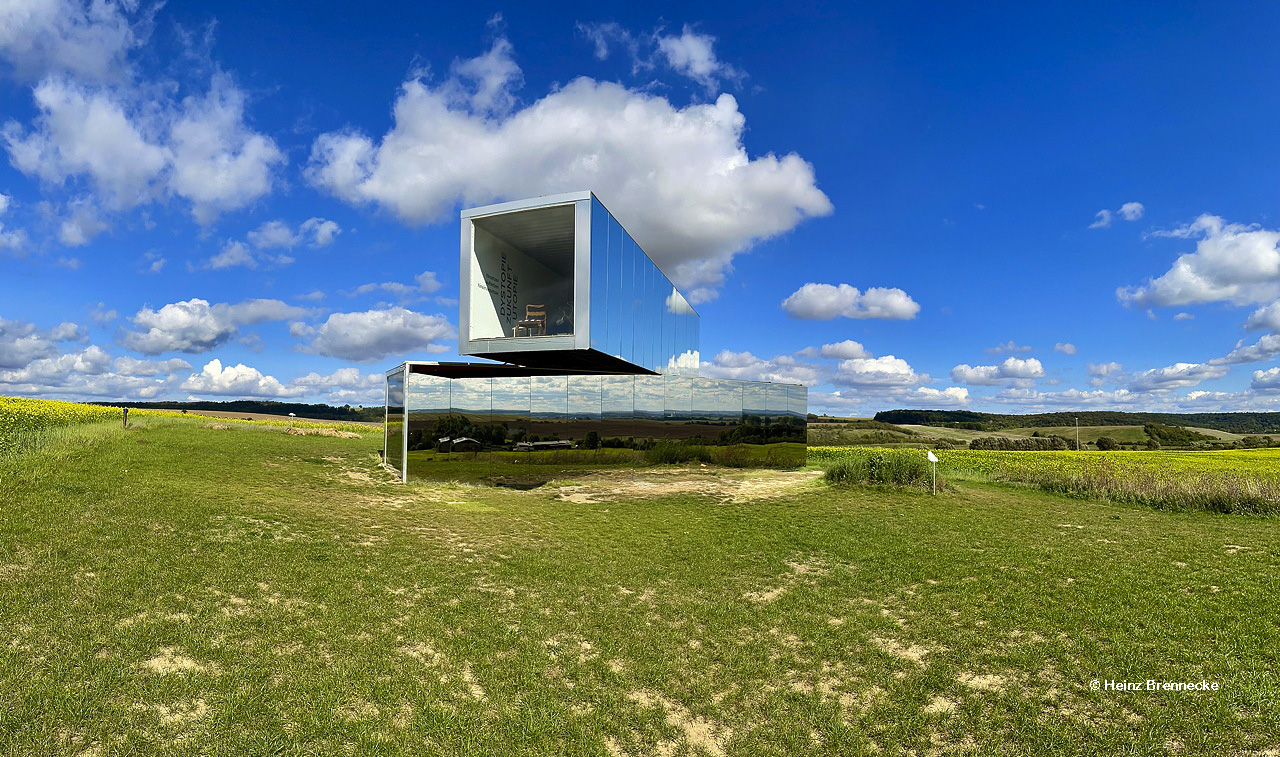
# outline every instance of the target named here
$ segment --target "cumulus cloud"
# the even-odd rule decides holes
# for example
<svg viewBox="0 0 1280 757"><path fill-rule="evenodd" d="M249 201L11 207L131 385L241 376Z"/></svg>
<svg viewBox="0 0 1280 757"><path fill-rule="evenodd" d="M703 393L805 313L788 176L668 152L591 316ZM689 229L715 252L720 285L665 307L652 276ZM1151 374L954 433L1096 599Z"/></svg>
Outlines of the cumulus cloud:
<svg viewBox="0 0 1280 757"><path fill-rule="evenodd" d="M270 299L254 299L235 304L219 303L211 305L207 300L194 298L190 300L165 305L157 311L144 306L131 320L141 330L124 332L119 338L119 344L144 354L153 355L171 351L194 353L206 352L233 337L244 326L299 317L307 313L305 309L288 305L282 301Z"/></svg>
<svg viewBox="0 0 1280 757"><path fill-rule="evenodd" d="M1226 375L1229 369L1224 366L1205 363L1177 363L1166 367L1147 370L1134 374L1130 381L1129 388L1131 392L1157 392L1196 386L1204 381L1220 378Z"/></svg>
<svg viewBox="0 0 1280 757"><path fill-rule="evenodd" d="M1088 228L1092 229L1101 228L1106 228L1110 226L1112 222L1112 215L1111 211L1105 209L1097 212L1095 221L1089 224Z"/></svg>
<svg viewBox="0 0 1280 757"><path fill-rule="evenodd" d="M930 380L927 375L919 374L904 360L891 355L886 355L878 358L853 358L840 361L830 382L834 384L853 387L903 387L926 383Z"/></svg>
<svg viewBox="0 0 1280 757"><path fill-rule="evenodd" d="M313 372L291 381L289 386L305 389L307 395L321 396L333 404L382 404L384 400L385 377L382 373L364 374L354 367L344 367L326 375Z"/></svg>
<svg viewBox="0 0 1280 757"><path fill-rule="evenodd" d="M1173 316L1173 321L1185 321L1192 320L1196 317L1192 314L1187 312L1179 312Z"/></svg>
<svg viewBox="0 0 1280 757"><path fill-rule="evenodd" d="M1275 367L1265 370L1257 370L1252 373L1251 389L1258 392L1269 393L1280 393L1280 367Z"/></svg>
<svg viewBox="0 0 1280 757"><path fill-rule="evenodd" d="M822 382L822 370L818 367L784 355L768 360L757 357L749 352L733 352L724 349L709 362L700 363L702 375L715 378L720 378L800 384L814 386Z"/></svg>
<svg viewBox="0 0 1280 757"><path fill-rule="evenodd" d="M1247 345L1239 344L1228 355L1208 361L1213 365L1230 365L1266 361L1280 355L1280 334L1266 334L1253 344Z"/></svg>
<svg viewBox="0 0 1280 757"><path fill-rule="evenodd" d="M1059 342L1054 345L1053 350L1068 355L1076 355L1079 349L1072 343Z"/></svg>
<svg viewBox="0 0 1280 757"><path fill-rule="evenodd" d="M915 318L921 306L901 289L873 287L863 292L847 284L834 285L817 283L807 283L785 299L781 306L791 317L813 320L831 320L835 318L908 320Z"/></svg>
<svg viewBox="0 0 1280 757"><path fill-rule="evenodd" d="M831 213L831 202L816 185L813 167L796 154L749 156L742 140L746 121L732 95L721 95L715 102L678 107L662 96L584 77L572 81L523 108L495 112L493 104L503 99L489 90L483 77L465 76L459 67L437 86L416 78L404 83L393 107L394 126L378 140L353 130L325 133L315 140L306 174L311 182L352 204L372 204L387 208L408 224L444 221L458 202L475 205L499 200L592 188L620 218L643 248L696 303L713 297L734 256L760 241L785 233L807 218ZM509 59L510 46L500 39L484 58ZM509 73L498 85L510 95L519 80Z"/></svg>
<svg viewBox="0 0 1280 757"><path fill-rule="evenodd" d="M136 3L91 2L87 6L65 0L35 0L0 10L0 54L42 73L32 92L36 114L29 126L9 119L0 134L13 166L25 174L39 179L49 188L92 189L96 204L116 212L173 196L185 200L198 223L209 224L224 212L245 207L272 190L275 170L286 161L273 139L250 128L245 112L246 98L227 73L215 69L205 90L179 98L180 87L172 81L141 81L123 61L137 39L120 7L136 8ZM92 238L84 225L73 220L61 230L64 244ZM39 27L34 47L8 36L27 26ZM49 22L49 13L63 20Z"/></svg>
<svg viewBox="0 0 1280 757"><path fill-rule="evenodd" d="M1095 386L1100 386L1109 381L1114 381L1123 375L1123 366L1120 362L1110 362L1095 364L1091 363L1087 365L1087 374L1092 377L1090 383Z"/></svg>
<svg viewBox="0 0 1280 757"><path fill-rule="evenodd" d="M860 343L853 340L846 340L831 344L826 344L819 347L809 347L799 351L798 355L806 357L818 357L838 359L851 359L872 357L871 353Z"/></svg>
<svg viewBox="0 0 1280 757"><path fill-rule="evenodd" d="M313 337L306 347L307 352L359 362L378 360L391 355L410 357L417 352L436 353L447 351L438 341L457 338L456 330L443 316L420 314L401 307L356 312L331 314L323 324L314 328L291 324L291 332L296 336L308 335Z"/></svg>
<svg viewBox="0 0 1280 757"><path fill-rule="evenodd" d="M286 387L275 377L263 374L255 368L241 364L224 367L220 360L214 359L206 364L200 373L192 374L179 386L182 390L198 395L232 396L239 397L287 397L298 396L305 393L305 389L301 387Z"/></svg>
<svg viewBox="0 0 1280 757"><path fill-rule="evenodd" d="M24 368L34 361L56 355L59 351L56 343L70 341L80 341L86 338L84 328L71 322L63 322L50 329L41 329L31 322L19 319L11 320L0 318L0 369L17 369Z"/></svg>
<svg viewBox="0 0 1280 757"><path fill-rule="evenodd" d="M110 356L98 346L92 345L84 349L37 359L20 368L0 370L0 394L46 396L68 399L105 398L150 399L160 395L169 380L140 375L134 376L112 371L113 363Z"/></svg>
<svg viewBox="0 0 1280 757"><path fill-rule="evenodd" d="M1280 333L1280 299L1253 312L1245 323L1245 328L1250 330L1265 329L1273 332Z"/></svg>
<svg viewBox="0 0 1280 757"><path fill-rule="evenodd" d="M125 376L148 377L168 375L179 371L188 370L192 367L187 361L179 358L174 358L162 361L139 360L127 355L114 359L113 366L115 373Z"/></svg>
<svg viewBox="0 0 1280 757"><path fill-rule="evenodd" d="M1169 271L1137 287L1123 287L1117 290L1118 299L1125 304L1146 307L1196 304L1222 301L1238 305L1264 302L1280 298L1280 231L1261 228L1260 226L1228 223L1221 217L1206 214L1199 217L1192 223L1166 232L1158 232L1157 236L1196 240L1196 250L1179 256Z"/></svg>
<svg viewBox="0 0 1280 757"><path fill-rule="evenodd" d="M1024 382L1045 376L1045 372L1039 359L1010 357L998 365L989 365L971 366L967 364L961 364L954 367L950 374L953 381L975 385L1000 385L1011 381Z"/></svg>
<svg viewBox="0 0 1280 757"><path fill-rule="evenodd" d="M204 267L217 270L233 267L253 268L288 265L296 259L284 252L269 252L273 250L290 250L303 243L312 248L328 246L342 230L334 221L313 217L304 222L295 230L291 225L280 219L265 222L255 229L247 233L245 241L227 239L220 252L207 260Z"/></svg>
<svg viewBox="0 0 1280 757"><path fill-rule="evenodd" d="M128 70L127 53L143 41L149 24L149 10L137 15L138 3L134 0L115 2L68 0L24 0L0 4L0 58L9 64L20 78L34 80L50 74L67 74L94 80L108 80L122 78ZM135 21L141 28L141 34L134 32Z"/></svg>

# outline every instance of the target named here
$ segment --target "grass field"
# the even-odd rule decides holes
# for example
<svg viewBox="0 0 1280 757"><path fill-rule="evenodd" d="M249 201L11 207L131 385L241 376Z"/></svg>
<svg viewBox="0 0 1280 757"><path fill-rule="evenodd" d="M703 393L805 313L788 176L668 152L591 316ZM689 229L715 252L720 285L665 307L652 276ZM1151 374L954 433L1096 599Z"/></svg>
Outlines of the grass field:
<svg viewBox="0 0 1280 757"><path fill-rule="evenodd" d="M892 490L826 488L812 471L745 471L693 466L595 472L525 491L446 484L399 486L378 464L378 440L286 435L276 427L151 417L126 430L103 424L76 427L0 466L0 755L425 755L1164 754L1263 755L1280 748L1277 535L1274 519L1156 511L961 480L937 497ZM1094 691L1091 680L1216 681L1211 692Z"/></svg>

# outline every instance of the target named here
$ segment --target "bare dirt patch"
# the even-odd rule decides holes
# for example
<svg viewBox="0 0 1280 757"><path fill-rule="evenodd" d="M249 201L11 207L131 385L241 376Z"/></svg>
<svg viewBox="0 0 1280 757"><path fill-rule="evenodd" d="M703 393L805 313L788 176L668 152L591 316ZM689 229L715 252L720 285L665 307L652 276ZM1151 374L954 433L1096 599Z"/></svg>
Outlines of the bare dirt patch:
<svg viewBox="0 0 1280 757"><path fill-rule="evenodd" d="M641 690L628 693L628 698L643 708L660 707L664 710L667 724L679 730L691 751L700 749L713 757L723 757L725 753L725 743L731 735L731 730L706 719L694 716L684 707L661 696L647 691ZM658 754L673 754L679 744L668 740L658 743Z"/></svg>
<svg viewBox="0 0 1280 757"><path fill-rule="evenodd" d="M287 435L300 436L320 436L344 438L362 438L360 434L354 432L342 431L337 429L327 428L297 427L289 427L284 430Z"/></svg>
<svg viewBox="0 0 1280 757"><path fill-rule="evenodd" d="M578 503L590 503L653 498L680 495L698 495L713 498L724 504L779 498L791 495L798 488L808 484L821 475L821 471L811 470L788 471L762 470L745 473L706 473L699 469L677 468L668 470L650 470L639 472L634 470L602 471L574 479L574 484L557 487L557 495L561 500Z"/></svg>
<svg viewBox="0 0 1280 757"><path fill-rule="evenodd" d="M881 650L898 658L920 665L924 665L924 658L933 651L920 645L905 645L896 640L879 637L873 637L869 640Z"/></svg>
<svg viewBox="0 0 1280 757"><path fill-rule="evenodd" d="M142 663L142 667L149 672L160 675L181 674L201 672L206 670L206 666L202 665L195 660L182 654L174 647L163 647L152 657Z"/></svg>
<svg viewBox="0 0 1280 757"><path fill-rule="evenodd" d="M962 684L976 691L993 692L1003 691L1006 684L1006 680L1003 676L997 675L979 675L969 672L963 672L958 676L957 680Z"/></svg>
<svg viewBox="0 0 1280 757"><path fill-rule="evenodd" d="M935 696L922 710L928 714L949 714L954 712L957 708L957 702L941 696Z"/></svg>

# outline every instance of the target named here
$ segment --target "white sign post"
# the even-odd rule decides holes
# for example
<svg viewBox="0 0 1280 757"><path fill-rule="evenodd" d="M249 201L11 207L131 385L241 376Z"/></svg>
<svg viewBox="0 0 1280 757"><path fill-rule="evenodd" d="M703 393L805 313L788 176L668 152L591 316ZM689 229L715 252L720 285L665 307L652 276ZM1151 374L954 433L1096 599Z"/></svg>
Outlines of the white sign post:
<svg viewBox="0 0 1280 757"><path fill-rule="evenodd" d="M936 496L936 471L938 459L932 451L927 451L927 458L932 465L932 493Z"/></svg>

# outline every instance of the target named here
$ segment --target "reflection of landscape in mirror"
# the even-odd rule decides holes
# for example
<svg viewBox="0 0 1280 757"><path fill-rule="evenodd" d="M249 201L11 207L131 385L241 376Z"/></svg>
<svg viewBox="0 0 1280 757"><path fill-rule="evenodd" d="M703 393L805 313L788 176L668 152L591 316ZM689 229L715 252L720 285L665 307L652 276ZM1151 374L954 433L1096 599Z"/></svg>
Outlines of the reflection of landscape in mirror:
<svg viewBox="0 0 1280 757"><path fill-rule="evenodd" d="M401 368L387 375L386 392L386 416L384 437L385 463L398 471L403 471L404 424L405 404L405 370Z"/></svg>
<svg viewBox="0 0 1280 757"><path fill-rule="evenodd" d="M730 465L788 467L804 464L805 387L705 378L618 375L514 376L447 378L411 372L407 388L409 475L431 461L461 457L500 463L564 460L565 455L585 455L588 462L598 450L628 451L639 461L672 453L661 446L674 444L690 452L674 452L675 458L693 457Z"/></svg>

